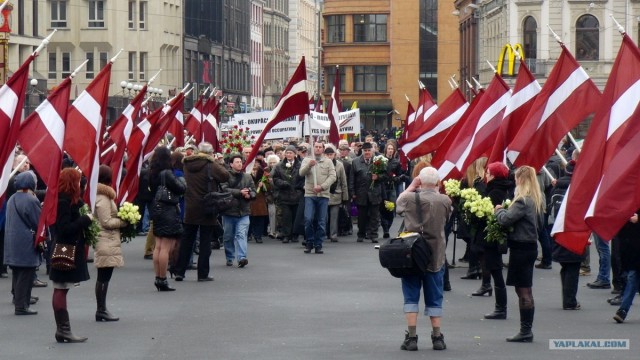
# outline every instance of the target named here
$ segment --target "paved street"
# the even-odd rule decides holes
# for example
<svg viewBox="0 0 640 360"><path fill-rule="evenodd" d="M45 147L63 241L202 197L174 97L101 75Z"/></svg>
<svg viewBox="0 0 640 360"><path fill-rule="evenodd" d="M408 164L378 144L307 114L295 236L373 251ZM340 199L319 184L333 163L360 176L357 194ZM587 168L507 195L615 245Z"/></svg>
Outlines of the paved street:
<svg viewBox="0 0 640 360"><path fill-rule="evenodd" d="M10 293L10 279L0 279L0 359L342 359L602 359L637 359L640 345L640 311L632 307L627 323L618 325L611 319L616 309L605 303L609 290L590 290L584 284L595 279L595 275L580 278L579 299L584 309L578 311L562 311L560 296L559 266L555 263L553 270L536 270L534 276L534 295L536 303L533 344L510 344L503 340L518 331L517 297L509 287L509 315L506 321L483 320L482 315L493 309L494 297L477 298L468 295L480 285L480 281L458 279L466 272L465 267L451 270L453 291L445 294L445 315L442 326L448 349L442 352L431 351L428 322L422 315L418 321L419 352L399 351L406 327L403 314L400 282L379 266L376 251L371 243L356 243L353 235L336 243L326 243L324 255L303 254L300 244L284 244L267 238L264 244L249 243L249 265L243 269L226 267L223 252L214 250L212 272L215 282L201 283L195 282L195 272L189 271L183 283L170 282L178 291L170 293L157 293L153 285L152 261L142 259L144 240L141 236L125 246L125 267L115 271L108 298L109 309L122 320L114 323L95 323L94 268L90 263L91 280L70 291L68 298L72 329L76 334L90 337L85 344L57 344L54 338L55 325L50 302L52 287L38 288L33 291L42 300L32 308L40 312L35 316L14 316ZM591 350L567 351L549 350L549 339L630 339L630 350L595 351ZM462 256L463 242L458 240L456 257ZM592 271L597 271L597 256L592 255Z"/></svg>

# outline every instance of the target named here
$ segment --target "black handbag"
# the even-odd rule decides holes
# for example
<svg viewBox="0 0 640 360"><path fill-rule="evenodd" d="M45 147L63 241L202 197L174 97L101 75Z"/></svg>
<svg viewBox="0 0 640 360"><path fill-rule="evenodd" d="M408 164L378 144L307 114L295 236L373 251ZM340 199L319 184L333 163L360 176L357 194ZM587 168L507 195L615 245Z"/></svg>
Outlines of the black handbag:
<svg viewBox="0 0 640 360"><path fill-rule="evenodd" d="M232 208L233 204L233 197L231 193L223 191L219 183L218 186L218 191L212 191L211 186L213 179L211 172L211 166L207 166L208 184L208 191L203 198L203 212L207 215L211 215L216 216Z"/></svg>
<svg viewBox="0 0 640 360"><path fill-rule="evenodd" d="M155 196L155 203L162 203L170 205L176 205L179 201L179 197L174 194L171 190L167 188L165 179L166 173L163 171L160 175L161 183L157 189Z"/></svg>
<svg viewBox="0 0 640 360"><path fill-rule="evenodd" d="M62 271L70 271L76 269L75 261L76 245L56 243L53 249L51 256L51 268Z"/></svg>

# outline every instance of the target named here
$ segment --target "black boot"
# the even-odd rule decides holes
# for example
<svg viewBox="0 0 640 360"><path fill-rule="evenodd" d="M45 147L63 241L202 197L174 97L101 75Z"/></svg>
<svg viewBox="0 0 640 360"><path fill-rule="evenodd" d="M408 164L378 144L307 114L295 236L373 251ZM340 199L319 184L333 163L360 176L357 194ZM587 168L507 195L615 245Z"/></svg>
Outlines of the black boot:
<svg viewBox="0 0 640 360"><path fill-rule="evenodd" d="M473 280L480 279L481 277L481 273L479 267L470 265L468 269L467 274L464 276L460 278L463 279L468 279Z"/></svg>
<svg viewBox="0 0 640 360"><path fill-rule="evenodd" d="M506 339L507 342L533 342L533 334L531 330L533 322L535 308L524 309L520 308L520 324L521 322L520 332L512 337Z"/></svg>
<svg viewBox="0 0 640 360"><path fill-rule="evenodd" d="M485 319L506 319L507 315L507 292L506 287L494 287L496 303L495 304L495 309L493 313L488 314L484 315Z"/></svg>
<svg viewBox="0 0 640 360"><path fill-rule="evenodd" d="M115 317L107 310L106 303L106 297L108 289L109 282L96 282L95 291L97 306L97 310L95 316L96 321L118 321L120 318Z"/></svg>
<svg viewBox="0 0 640 360"><path fill-rule="evenodd" d="M158 291L175 291L176 289L169 286L166 277L162 278L158 277L156 277L155 283L155 287L156 287Z"/></svg>
<svg viewBox="0 0 640 360"><path fill-rule="evenodd" d="M449 276L449 265L447 261L445 261L445 270L443 280L443 290L446 291L450 291L452 290L450 281Z"/></svg>
<svg viewBox="0 0 640 360"><path fill-rule="evenodd" d="M68 311L65 309L54 311L55 322L56 320L57 330L55 336L56 341L60 343L66 342L73 343L84 342L89 338L83 337L75 336L71 331Z"/></svg>
<svg viewBox="0 0 640 360"><path fill-rule="evenodd" d="M489 296L492 296L493 290L490 282L488 283L483 282L480 288L470 295L475 296L483 296L488 293Z"/></svg>

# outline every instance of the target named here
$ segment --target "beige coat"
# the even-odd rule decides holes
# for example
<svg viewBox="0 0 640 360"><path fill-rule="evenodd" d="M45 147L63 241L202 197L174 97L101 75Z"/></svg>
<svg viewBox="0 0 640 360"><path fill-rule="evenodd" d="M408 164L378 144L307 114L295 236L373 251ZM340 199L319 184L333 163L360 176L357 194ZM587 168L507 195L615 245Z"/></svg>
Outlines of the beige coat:
<svg viewBox="0 0 640 360"><path fill-rule="evenodd" d="M330 206L336 205L340 205L342 202L349 201L348 186L347 178L344 167L343 163L340 161L336 161L335 167L337 179L334 185L338 184L337 185L334 193L331 193L329 203Z"/></svg>
<svg viewBox="0 0 640 360"><path fill-rule="evenodd" d="M100 227L100 231L95 249L94 261L96 268L116 267L120 267L124 265L121 245L120 228L128 224L117 217L117 207L114 201L115 195L115 191L109 186L102 184L98 184L94 215L98 221Z"/></svg>
<svg viewBox="0 0 640 360"><path fill-rule="evenodd" d="M299 171L300 176L305 177L305 197L321 197L330 198L330 187L336 180L336 171L332 161L322 155L321 157L316 158L316 165L312 167L310 164L311 158L304 158ZM317 177L316 184L322 187L323 191L317 194L313 191L314 185L314 167L315 169L315 176Z"/></svg>

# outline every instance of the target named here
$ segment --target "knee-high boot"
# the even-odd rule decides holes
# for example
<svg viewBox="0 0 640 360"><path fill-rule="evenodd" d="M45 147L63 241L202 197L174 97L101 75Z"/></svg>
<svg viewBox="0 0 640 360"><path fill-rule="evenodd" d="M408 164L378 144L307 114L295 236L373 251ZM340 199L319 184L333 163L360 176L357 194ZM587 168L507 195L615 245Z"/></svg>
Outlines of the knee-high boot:
<svg viewBox="0 0 640 360"><path fill-rule="evenodd" d="M97 310L95 316L96 321L118 321L119 319L118 317L114 317L107 309L106 304L106 297L108 289L109 282L96 282L95 291L96 300L97 304Z"/></svg>
<svg viewBox="0 0 640 360"><path fill-rule="evenodd" d="M72 343L83 342L88 339L85 337L75 336L71 331L70 326L69 315L67 310L66 297L67 289L54 289L54 292L52 302L57 329L55 335L56 341L60 343L67 342Z"/></svg>
<svg viewBox="0 0 640 360"><path fill-rule="evenodd" d="M507 292L506 287L498 287L494 287L496 303L495 301L495 308L493 312L484 316L487 319L506 319L507 315Z"/></svg>
<svg viewBox="0 0 640 360"><path fill-rule="evenodd" d="M512 337L506 339L507 342L532 342L533 338L532 327L535 309L535 307L530 308L520 308L520 332Z"/></svg>

